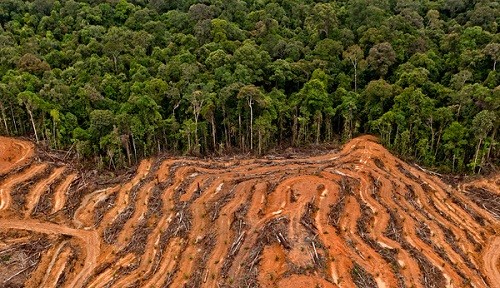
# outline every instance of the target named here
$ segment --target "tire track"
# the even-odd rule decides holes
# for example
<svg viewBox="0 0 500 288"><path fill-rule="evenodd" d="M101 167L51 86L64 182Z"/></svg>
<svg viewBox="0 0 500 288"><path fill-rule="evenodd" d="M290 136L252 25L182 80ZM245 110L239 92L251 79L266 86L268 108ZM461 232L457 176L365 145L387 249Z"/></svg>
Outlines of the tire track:
<svg viewBox="0 0 500 288"><path fill-rule="evenodd" d="M480 287L494 287L499 281L500 236L499 211L500 207L499 176L476 180L453 187L421 168L408 165L395 158L372 137L364 136L352 140L340 151L307 158L293 157L269 157L265 159L229 159L161 158L141 161L135 174L126 174L112 184L89 183L89 173L80 176L66 166L55 167L46 163L35 163L32 159L34 151L30 143L1 138L8 146L0 146L0 234L0 254L15 250L18 244L32 241L30 237L21 237L8 231L26 231L51 235L51 246L42 252L27 286L57 287L316 287ZM49 207L51 214L31 213L41 200L54 203L40 206ZM12 190L26 194L26 201L11 199ZM23 215L13 211L11 203L22 206ZM66 214L58 213L69 206L73 207Z"/></svg>

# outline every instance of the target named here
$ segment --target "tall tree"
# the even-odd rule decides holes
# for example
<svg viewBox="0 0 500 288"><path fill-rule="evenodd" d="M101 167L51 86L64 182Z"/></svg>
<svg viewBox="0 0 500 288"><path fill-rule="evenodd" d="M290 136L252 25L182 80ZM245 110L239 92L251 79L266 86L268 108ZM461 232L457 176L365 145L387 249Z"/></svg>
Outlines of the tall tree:
<svg viewBox="0 0 500 288"><path fill-rule="evenodd" d="M348 60L353 67L354 71L354 92L357 92L357 82L358 70L358 66L363 59L363 52L359 46L357 45L353 45L349 47L343 53L343 57Z"/></svg>
<svg viewBox="0 0 500 288"><path fill-rule="evenodd" d="M371 68L381 77L385 76L388 72L389 68L395 63L396 59L396 54L391 44L387 42L383 42L375 45L369 50L369 54L367 58L367 61Z"/></svg>
<svg viewBox="0 0 500 288"><path fill-rule="evenodd" d="M247 85L240 88L237 97L241 99L245 99L250 111L249 127L250 131L250 150L253 151L253 139L254 105L256 103L261 103L264 101L263 94L259 88L253 85Z"/></svg>
<svg viewBox="0 0 500 288"><path fill-rule="evenodd" d="M39 138L37 130L35 123L34 112L39 106L40 105L42 100L34 93L30 91L25 91L18 94L17 98L20 105L24 106L29 116L35 136L36 141L37 143L39 142Z"/></svg>
<svg viewBox="0 0 500 288"><path fill-rule="evenodd" d="M478 164L478 159L480 156L480 154L484 154L486 149L484 149L486 145L485 140L490 132L494 129L494 123L497 121L495 113L491 111L483 110L477 114L474 118L472 122L472 127L475 132L475 136L477 141L474 158L471 165L474 172L476 167L482 165L483 161L483 157L481 155L481 160ZM482 152L480 152L482 144L484 148Z"/></svg>
<svg viewBox="0 0 500 288"><path fill-rule="evenodd" d="M208 97L206 92L201 90L195 90L188 96L188 100L191 106L191 112L193 113L195 126L194 131L195 138L194 141L195 148L197 153L199 153L199 146L198 129L198 125L199 117L201 113L205 106Z"/></svg>
<svg viewBox="0 0 500 288"><path fill-rule="evenodd" d="M484 49L485 54L491 57L493 61L493 71L496 71L496 65L498 60L499 62L500 58L500 43L488 43Z"/></svg>
<svg viewBox="0 0 500 288"><path fill-rule="evenodd" d="M131 34L129 30L123 27L111 27L103 37L104 44L103 49L104 53L105 53L113 59L115 73L119 73L118 60L120 55L126 51L130 51L130 47L129 45L131 37Z"/></svg>

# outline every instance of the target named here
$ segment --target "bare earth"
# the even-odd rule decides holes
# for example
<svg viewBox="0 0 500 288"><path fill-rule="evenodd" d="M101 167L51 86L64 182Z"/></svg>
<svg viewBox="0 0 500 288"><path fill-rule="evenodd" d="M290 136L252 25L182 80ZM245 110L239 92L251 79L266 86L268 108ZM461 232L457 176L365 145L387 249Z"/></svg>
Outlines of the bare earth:
<svg viewBox="0 0 500 288"><path fill-rule="evenodd" d="M453 187L443 182L436 175L398 160L380 145L374 137L365 136L349 141L340 152L306 158L285 158L214 161L160 158L142 161L134 175L124 175L120 184L103 186L61 164L34 161L34 144L0 136L0 287L331 287L500 287L500 175L479 179Z"/></svg>

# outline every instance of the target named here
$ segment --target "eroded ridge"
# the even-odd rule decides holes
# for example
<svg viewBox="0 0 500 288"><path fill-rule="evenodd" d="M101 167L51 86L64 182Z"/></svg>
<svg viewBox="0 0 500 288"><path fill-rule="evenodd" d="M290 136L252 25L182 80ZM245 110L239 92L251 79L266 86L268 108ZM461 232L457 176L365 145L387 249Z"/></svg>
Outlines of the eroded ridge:
<svg viewBox="0 0 500 288"><path fill-rule="evenodd" d="M33 146L8 142L25 152L19 157L0 156L0 286L59 287L492 287L499 283L500 231L499 178L484 179L452 187L417 166L408 165L394 157L370 136L353 139L340 152L307 158L286 158L216 161L161 158L143 161L135 173L117 178L116 184L100 185L93 183L91 175L79 175L63 164L32 162ZM6 156L8 149L0 149Z"/></svg>

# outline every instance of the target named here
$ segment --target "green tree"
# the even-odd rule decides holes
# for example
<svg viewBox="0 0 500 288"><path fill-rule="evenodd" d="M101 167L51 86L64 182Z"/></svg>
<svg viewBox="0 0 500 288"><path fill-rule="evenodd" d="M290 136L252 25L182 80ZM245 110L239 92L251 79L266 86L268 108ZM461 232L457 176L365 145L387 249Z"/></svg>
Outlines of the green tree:
<svg viewBox="0 0 500 288"><path fill-rule="evenodd" d="M331 32L337 23L336 9L334 3L317 3L313 7L309 16L305 20L305 26L308 31L310 35L315 35L316 39L320 40L326 38L330 36Z"/></svg>
<svg viewBox="0 0 500 288"><path fill-rule="evenodd" d="M26 91L22 92L17 95L18 103L23 106L24 106L29 116L35 136L36 141L37 143L39 142L39 138L36 126L35 124L34 111L39 108L42 103L42 100L34 93L30 91Z"/></svg>
<svg viewBox="0 0 500 288"><path fill-rule="evenodd" d="M359 114L360 106L360 95L355 92L348 92L341 88L336 93L341 97L341 103L335 108L335 112L340 114L342 117L344 122L342 135L345 140L352 139L354 135L359 127L359 117L355 116ZM390 138L388 142L390 144Z"/></svg>
<svg viewBox="0 0 500 288"><path fill-rule="evenodd" d="M493 62L493 71L496 71L496 64L500 59L500 44L498 43L489 43L484 49L484 53L492 58Z"/></svg>
<svg viewBox="0 0 500 288"><path fill-rule="evenodd" d="M244 99L249 108L250 116L249 121L250 137L250 150L253 151L253 134L254 112L254 104L257 103L261 105L267 105L266 100L261 90L257 87L253 85L247 85L240 88L237 97L240 99Z"/></svg>
<svg viewBox="0 0 500 288"><path fill-rule="evenodd" d="M459 171L463 170L464 166L466 147L467 149L467 140L468 136L467 129L457 121L453 121L444 131L443 138L444 145L443 146L446 154L452 154L452 171L456 171L457 168Z"/></svg>
<svg viewBox="0 0 500 288"><path fill-rule="evenodd" d="M367 61L373 71L374 71L381 77L385 76L388 72L390 66L394 64L396 60L396 54L393 49L391 44L387 42L383 42L375 45L369 50L369 54L367 58Z"/></svg>
<svg viewBox="0 0 500 288"><path fill-rule="evenodd" d="M200 115L204 109L209 96L207 92L202 90L197 89L188 95L188 100L191 106L191 113L193 114L195 127L194 130L194 140L195 152L199 154L199 146L198 127L198 123Z"/></svg>
<svg viewBox="0 0 500 288"><path fill-rule="evenodd" d="M313 117L314 138L316 143L319 143L321 132L321 128L324 117L324 111L328 111L332 112L333 108L326 88L327 86L325 82L324 76L327 76L321 70L316 70L313 76L296 95L298 111L300 114L296 116L298 121L300 122L300 131L294 131L297 135L295 139L298 145L302 137L306 142L309 134L308 131L310 117Z"/></svg>
<svg viewBox="0 0 500 288"><path fill-rule="evenodd" d="M103 47L103 52L113 59L115 73L119 73L118 64L118 60L120 55L125 52L130 51L130 45L129 45L131 37L131 33L126 28L120 27L111 27L103 37L104 46Z"/></svg>
<svg viewBox="0 0 500 288"><path fill-rule="evenodd" d="M364 63L363 58L364 58L364 54L360 47L357 45L353 45L349 47L343 53L343 55L344 59L348 60L351 65L353 66L354 72L354 92L357 92L357 82L358 68L361 63L361 67L364 67Z"/></svg>
<svg viewBox="0 0 500 288"><path fill-rule="evenodd" d="M475 137L477 142L475 150L474 158L471 164L470 163L471 167L475 172L475 168L482 165L484 161L483 157L487 149L485 141L489 133L493 130L495 122L497 122L497 115L492 111L483 110L474 117L472 121L472 128L475 134ZM481 159L478 164L478 160L479 156ZM483 149L481 149L481 145L483 145Z"/></svg>

